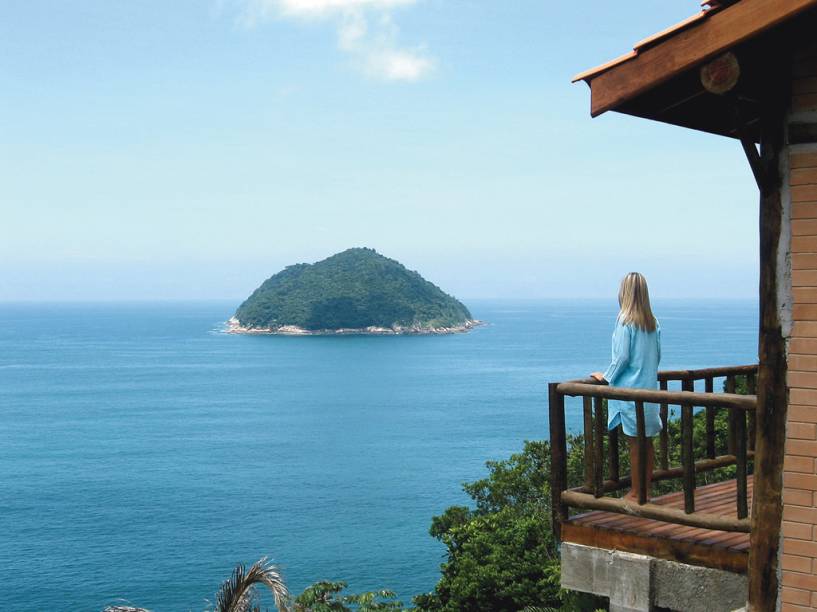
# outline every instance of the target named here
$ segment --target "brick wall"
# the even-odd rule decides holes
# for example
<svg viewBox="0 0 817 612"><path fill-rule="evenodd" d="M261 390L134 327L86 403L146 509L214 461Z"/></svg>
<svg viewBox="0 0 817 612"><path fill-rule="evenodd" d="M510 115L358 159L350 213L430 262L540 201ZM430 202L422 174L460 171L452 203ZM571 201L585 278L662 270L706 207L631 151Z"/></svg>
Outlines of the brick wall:
<svg viewBox="0 0 817 612"><path fill-rule="evenodd" d="M782 569L782 611L817 610L817 144L798 144L789 146L787 179L791 206L792 329L788 347L788 368L789 400L786 451L783 482ZM811 49L800 54L795 64L793 87L792 112L790 123L817 123L817 50Z"/></svg>

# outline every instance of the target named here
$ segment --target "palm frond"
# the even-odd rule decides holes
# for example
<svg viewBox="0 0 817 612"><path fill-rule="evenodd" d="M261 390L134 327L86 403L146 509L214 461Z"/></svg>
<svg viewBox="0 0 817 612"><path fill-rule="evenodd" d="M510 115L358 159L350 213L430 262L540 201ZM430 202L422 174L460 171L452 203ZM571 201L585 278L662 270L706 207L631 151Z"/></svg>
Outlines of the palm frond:
<svg viewBox="0 0 817 612"><path fill-rule="evenodd" d="M256 595L255 586L264 585L271 591L277 608L281 612L287 612L289 595L287 588L276 566L268 562L267 558L263 557L248 568L243 564L238 564L229 579L223 583L216 596L216 603L215 612L252 612Z"/></svg>

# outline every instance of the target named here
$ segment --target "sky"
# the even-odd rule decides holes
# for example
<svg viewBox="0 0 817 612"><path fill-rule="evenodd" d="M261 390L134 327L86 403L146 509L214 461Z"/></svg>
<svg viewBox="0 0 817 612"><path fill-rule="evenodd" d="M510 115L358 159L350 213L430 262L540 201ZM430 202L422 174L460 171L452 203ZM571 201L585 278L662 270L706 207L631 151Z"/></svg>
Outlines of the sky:
<svg viewBox="0 0 817 612"><path fill-rule="evenodd" d="M316 261L352 246L367 246L398 260L461 299L603 297L615 295L620 278L632 269L646 273L654 298L745 298L757 295L757 191L738 142L613 113L591 120L587 85L570 83L572 75L628 51L635 42L698 11L700 0L671 0L555 2L550 0L151 0L4 0L0 5L0 301L243 299L263 280L291 263Z"/></svg>

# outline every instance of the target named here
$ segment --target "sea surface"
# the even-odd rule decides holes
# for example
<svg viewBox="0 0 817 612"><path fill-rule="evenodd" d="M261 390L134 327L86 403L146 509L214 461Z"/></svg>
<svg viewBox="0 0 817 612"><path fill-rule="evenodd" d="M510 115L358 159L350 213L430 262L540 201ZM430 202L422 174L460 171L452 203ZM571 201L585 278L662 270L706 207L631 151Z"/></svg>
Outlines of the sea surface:
<svg viewBox="0 0 817 612"><path fill-rule="evenodd" d="M391 588L407 603L412 595L433 589L445 549L427 534L431 518L452 504L468 503L460 484L486 475L485 460L505 458L521 449L524 441L548 436L546 382L578 377L607 366L616 307L613 301L468 302L475 316L488 323L468 334L444 336L370 337L291 337L227 335L221 331L236 304L224 302L126 304L0 304L0 609L15 611L99 611L109 603L125 601L160 611L202 610L237 562L252 562L265 554L278 563L294 593L316 580L346 580L354 591ZM664 369L689 368L756 362L757 310L755 302L675 301L655 305L662 325ZM571 412L567 421L575 429L579 413Z"/></svg>

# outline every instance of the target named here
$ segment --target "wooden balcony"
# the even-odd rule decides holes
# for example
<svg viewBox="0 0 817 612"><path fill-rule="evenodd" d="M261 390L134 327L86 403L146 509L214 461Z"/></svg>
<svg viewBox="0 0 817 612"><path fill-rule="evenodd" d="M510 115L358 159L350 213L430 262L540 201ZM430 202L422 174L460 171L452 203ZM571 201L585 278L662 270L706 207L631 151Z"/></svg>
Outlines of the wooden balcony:
<svg viewBox="0 0 817 612"><path fill-rule="evenodd" d="M757 402L754 394L757 365L659 372L659 390L617 388L599 384L591 379L549 384L553 529L559 541L635 553L740 573L746 573L749 547L754 427ZM642 469L646 469L647 438L644 433L644 402L659 404L664 426L658 438L654 482L661 483L665 493L649 500L643 487L638 492L638 502L626 502L619 494L630 486L631 475L621 473L619 431L607 429L606 399L634 400L638 429L637 443ZM568 482L565 407L579 412L583 418L584 475L580 482ZM708 472L734 465L734 478L698 487ZM672 448L680 449L680 465L671 464ZM706 423L698 428L702 440L695 440L695 421ZM716 419L717 411L728 411L727 419ZM739 378L745 394L735 393ZM716 431L717 422L725 423L726 431ZM726 438L723 449L715 441ZM696 381L705 391L695 392ZM681 390L669 390L670 385L680 386ZM723 387L726 392L715 392L716 387ZM639 480L644 484L646 473Z"/></svg>

